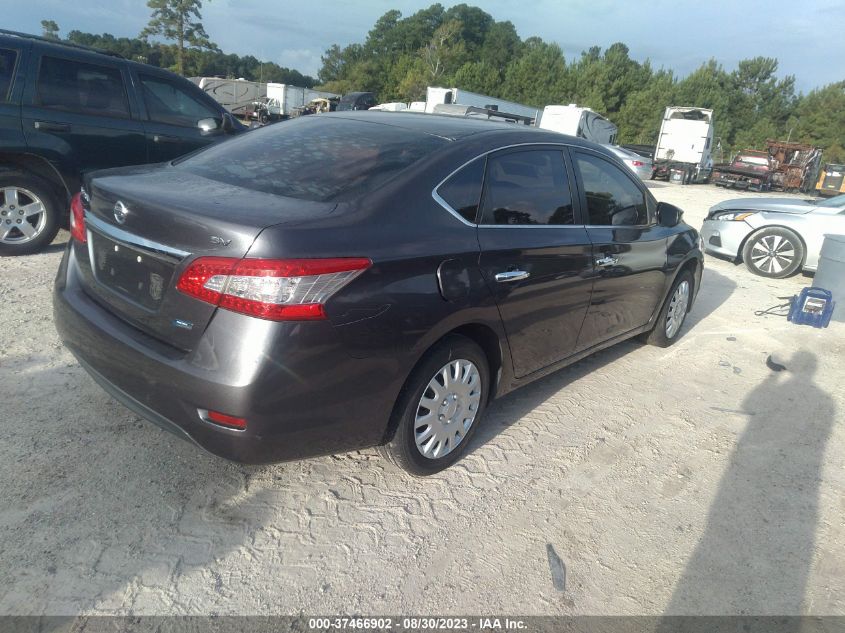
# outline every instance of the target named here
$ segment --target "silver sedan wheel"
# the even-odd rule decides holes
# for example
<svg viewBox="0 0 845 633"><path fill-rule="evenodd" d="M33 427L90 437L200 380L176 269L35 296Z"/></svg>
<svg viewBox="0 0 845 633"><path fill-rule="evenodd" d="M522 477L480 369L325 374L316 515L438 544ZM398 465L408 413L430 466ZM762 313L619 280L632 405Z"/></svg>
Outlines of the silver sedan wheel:
<svg viewBox="0 0 845 633"><path fill-rule="evenodd" d="M470 429L477 415L481 400L481 378L477 367L470 360L458 359L451 361L442 367L429 382L418 404L414 426L415 443L421 455L430 459L440 458L450 453L463 441Z"/></svg>
<svg viewBox="0 0 845 633"><path fill-rule="evenodd" d="M672 339L679 331L683 323L688 310L689 303L690 285L687 280L683 280L676 289L671 299L666 317L665 332L667 338Z"/></svg>
<svg viewBox="0 0 845 633"><path fill-rule="evenodd" d="M47 215L46 208L42 200L32 192L20 187L5 187L0 192L2 199L0 203L0 243L9 244L18 244L31 241L41 234L47 223Z"/></svg>
<svg viewBox="0 0 845 633"><path fill-rule="evenodd" d="M751 252L752 265L759 270L769 274L778 274L792 265L796 256L796 249L792 242L787 238L780 235L769 235L761 238L752 245Z"/></svg>

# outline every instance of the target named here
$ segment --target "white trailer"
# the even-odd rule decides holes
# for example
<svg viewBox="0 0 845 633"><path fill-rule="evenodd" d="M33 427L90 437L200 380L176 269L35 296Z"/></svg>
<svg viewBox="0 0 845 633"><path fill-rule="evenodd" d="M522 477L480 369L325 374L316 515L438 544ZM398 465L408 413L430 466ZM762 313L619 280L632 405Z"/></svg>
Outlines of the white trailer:
<svg viewBox="0 0 845 633"><path fill-rule="evenodd" d="M539 110L533 107L497 98L479 94L456 88L427 87L425 113L434 113L435 106L439 104L454 104L489 109L497 109L502 112L528 117L536 120L539 116Z"/></svg>
<svg viewBox="0 0 845 633"><path fill-rule="evenodd" d="M193 77L189 79L196 84L225 108L237 114L252 103L266 96L267 84L243 79L226 79L214 77Z"/></svg>
<svg viewBox="0 0 845 633"><path fill-rule="evenodd" d="M654 158L655 176L680 181L685 184L695 182L707 182L712 172L712 150L714 133L713 110L704 108L670 106L665 110L655 150Z"/></svg>
<svg viewBox="0 0 845 633"><path fill-rule="evenodd" d="M535 127L582 138L602 144L615 144L618 131L617 126L597 112L587 107L581 107L574 104L567 105L549 105L544 108L539 122Z"/></svg>
<svg viewBox="0 0 845 633"><path fill-rule="evenodd" d="M317 98L324 98L328 99L338 97L336 94L287 84L273 83L268 83L266 90L266 107L271 119L286 118L292 116L297 109Z"/></svg>

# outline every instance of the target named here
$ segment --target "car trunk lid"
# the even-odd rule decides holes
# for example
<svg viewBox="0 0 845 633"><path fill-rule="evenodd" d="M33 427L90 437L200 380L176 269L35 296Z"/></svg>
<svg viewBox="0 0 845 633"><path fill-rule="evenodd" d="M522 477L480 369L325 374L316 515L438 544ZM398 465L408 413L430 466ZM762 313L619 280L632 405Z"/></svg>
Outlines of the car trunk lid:
<svg viewBox="0 0 845 633"><path fill-rule="evenodd" d="M190 262L200 255L243 259L258 235L268 226L313 219L331 212L335 204L309 202L245 189L211 180L180 170L160 166L101 172L87 182L89 198L86 210L87 250L90 272L85 280L86 291L106 309L149 335L185 351L194 349L217 307L186 295L175 288L180 276Z"/></svg>

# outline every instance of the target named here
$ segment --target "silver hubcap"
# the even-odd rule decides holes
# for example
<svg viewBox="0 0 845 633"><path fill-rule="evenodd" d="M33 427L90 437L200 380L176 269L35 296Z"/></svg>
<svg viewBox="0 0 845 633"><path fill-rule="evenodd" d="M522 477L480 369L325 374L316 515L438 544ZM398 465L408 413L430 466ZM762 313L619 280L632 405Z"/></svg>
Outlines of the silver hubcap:
<svg viewBox="0 0 845 633"><path fill-rule="evenodd" d="M779 235L769 235L761 238L753 244L751 251L752 264L758 269L766 273L775 274L782 272L792 264L796 255L795 248L790 240Z"/></svg>
<svg viewBox="0 0 845 633"><path fill-rule="evenodd" d="M47 219L46 209L42 201L34 193L19 187L7 187L0 190L2 197L0 204L0 243L13 244L28 242L37 237L44 229Z"/></svg>
<svg viewBox="0 0 845 633"><path fill-rule="evenodd" d="M420 453L425 457L431 459L440 458L450 453L463 441L475 420L481 400L481 378L477 368L470 360L458 359L449 362L440 369L429 382L418 404L414 427L415 443Z"/></svg>
<svg viewBox="0 0 845 633"><path fill-rule="evenodd" d="M678 286L670 301L669 307L666 319L666 336L671 339L675 336L680 329L685 318L689 304L689 295L690 285L688 281L684 280Z"/></svg>

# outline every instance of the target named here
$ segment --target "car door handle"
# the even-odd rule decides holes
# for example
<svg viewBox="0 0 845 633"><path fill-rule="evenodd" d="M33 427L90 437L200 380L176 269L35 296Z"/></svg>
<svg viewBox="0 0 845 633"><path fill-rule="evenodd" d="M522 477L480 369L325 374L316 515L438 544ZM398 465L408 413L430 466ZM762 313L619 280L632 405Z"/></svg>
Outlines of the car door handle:
<svg viewBox="0 0 845 633"><path fill-rule="evenodd" d="M34 128L41 131L50 132L70 132L71 128L70 124L41 121L35 121L33 124Z"/></svg>
<svg viewBox="0 0 845 633"><path fill-rule="evenodd" d="M529 278L530 273L526 271L516 270L511 270L505 272L497 273L495 276L495 280L501 283L505 283L523 280Z"/></svg>
<svg viewBox="0 0 845 633"><path fill-rule="evenodd" d="M153 141L156 143L166 143L179 142L180 139L178 137L169 135L161 135L157 134L153 136Z"/></svg>
<svg viewBox="0 0 845 633"><path fill-rule="evenodd" d="M609 256L607 256L596 260L595 263L598 266L612 266L618 264L618 258Z"/></svg>

